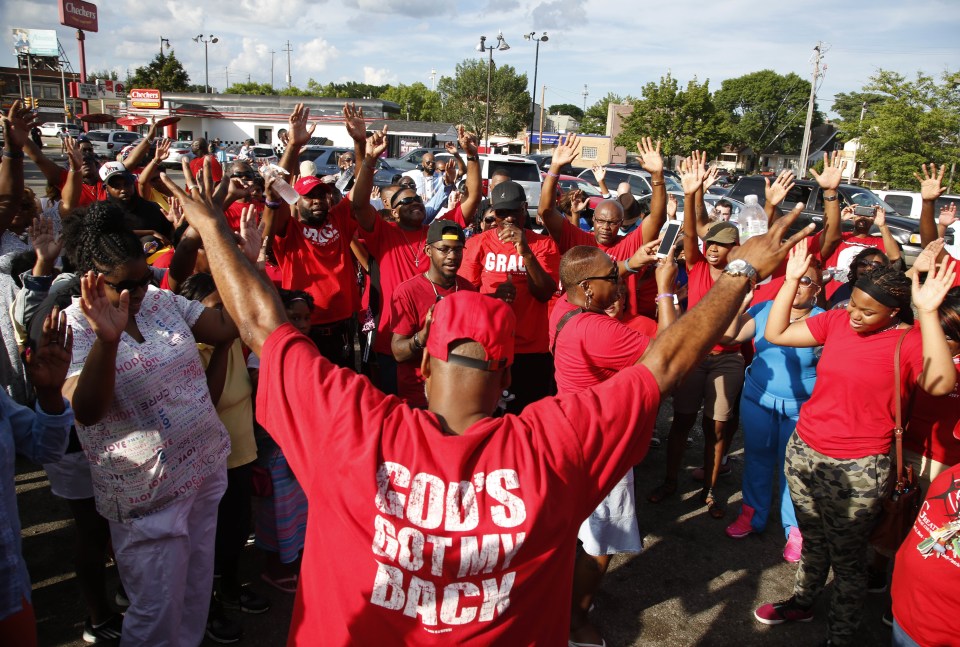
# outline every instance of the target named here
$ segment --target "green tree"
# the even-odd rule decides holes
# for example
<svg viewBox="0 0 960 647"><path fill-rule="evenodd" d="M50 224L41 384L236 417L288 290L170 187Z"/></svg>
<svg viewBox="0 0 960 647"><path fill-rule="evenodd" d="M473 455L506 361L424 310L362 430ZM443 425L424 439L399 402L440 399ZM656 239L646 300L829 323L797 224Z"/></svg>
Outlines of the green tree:
<svg viewBox="0 0 960 647"><path fill-rule="evenodd" d="M485 136L485 115L488 61L480 59L466 59L457 65L454 78L443 76L437 86L441 104L441 114L444 121L464 124L468 130L477 133L482 140ZM512 66L506 65L499 67L494 61L490 95L490 132L512 136L524 129L528 121L531 99L527 90L528 82L525 74L519 74Z"/></svg>
<svg viewBox="0 0 960 647"><path fill-rule="evenodd" d="M189 76L172 50L167 56L159 52L150 63L145 66L138 67L134 73L127 81L130 88L150 88L170 92L179 92L188 91L190 84Z"/></svg>
<svg viewBox="0 0 960 647"><path fill-rule="evenodd" d="M723 81L712 99L724 118L724 129L727 142L739 146L748 146L756 153L777 151L795 155L800 149L810 91L810 82L793 73L781 75L771 70L763 70ZM823 115L815 109L813 125L819 125L823 120Z"/></svg>
<svg viewBox="0 0 960 647"><path fill-rule="evenodd" d="M960 72L943 72L938 83L933 77L920 73L912 80L898 73L881 69L872 77L862 91L880 95L883 99L874 105L861 124L851 123L844 130L845 135L860 137L859 157L867 170L874 173L878 180L889 183L892 187L917 190L913 175L923 163L932 162L939 164L954 162L960 154ZM948 191L952 193L960 189L960 181L955 181Z"/></svg>
<svg viewBox="0 0 960 647"><path fill-rule="evenodd" d="M267 83L247 82L243 83L234 83L227 88L223 93L230 94L255 95L277 95L277 90Z"/></svg>
<svg viewBox="0 0 960 647"><path fill-rule="evenodd" d="M87 74L87 83L93 83L97 80L111 80L115 81L119 80L118 73L114 70L101 70L99 71L95 71Z"/></svg>
<svg viewBox="0 0 960 647"><path fill-rule="evenodd" d="M580 132L586 134L595 134L602 135L606 133L608 108L610 103L617 104L632 103L637 100L631 96L621 96L611 92L591 106L586 111L581 122Z"/></svg>
<svg viewBox="0 0 960 647"><path fill-rule="evenodd" d="M578 121L583 121L584 113L583 109L573 104L566 103L560 104L551 105L548 109L548 114L557 115L557 114L570 116L574 118Z"/></svg>
<svg viewBox="0 0 960 647"><path fill-rule="evenodd" d="M636 143L641 137L648 136L661 141L661 151L666 155L686 155L693 150L705 150L713 154L719 153L722 142L722 119L717 113L712 100L708 81L701 83L695 78L688 83L686 89L680 90L677 80L668 73L657 83L650 82L643 87L641 99L634 101L634 111L623 120L622 131L615 140L615 144L632 152Z"/></svg>
<svg viewBox="0 0 960 647"><path fill-rule="evenodd" d="M424 83L416 82L410 85L401 84L396 86L390 86L378 97L382 100L396 102L400 107L400 115L405 119L417 121L441 121L441 106L439 94L430 90Z"/></svg>
<svg viewBox="0 0 960 647"><path fill-rule="evenodd" d="M835 95L832 107L832 111L839 115L839 122L848 126L859 123L861 112L866 103L866 110L865 115L871 114L875 105L882 102L884 98L882 95L870 92L850 92L848 93L839 93Z"/></svg>

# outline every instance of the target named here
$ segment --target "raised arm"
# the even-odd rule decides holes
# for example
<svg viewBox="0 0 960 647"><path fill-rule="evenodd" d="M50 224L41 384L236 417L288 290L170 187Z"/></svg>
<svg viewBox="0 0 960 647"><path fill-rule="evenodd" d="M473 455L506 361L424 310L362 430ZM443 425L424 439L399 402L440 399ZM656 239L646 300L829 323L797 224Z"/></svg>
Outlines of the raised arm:
<svg viewBox="0 0 960 647"><path fill-rule="evenodd" d="M141 162L148 156L150 151L153 146L153 142L156 137L156 122L150 124L150 126L144 139L132 150L123 163L129 169L134 169L140 166Z"/></svg>
<svg viewBox="0 0 960 647"><path fill-rule="evenodd" d="M15 101L5 116L0 115L4 135L3 150L3 161L0 165L0 232L5 231L20 212L24 187L24 156L23 149L25 141L29 140L29 134L34 118L29 109L22 109L19 101Z"/></svg>
<svg viewBox="0 0 960 647"><path fill-rule="evenodd" d="M540 194L540 202L538 206L538 214L545 227L553 239L559 244L562 236L564 216L557 207L557 189L558 179L563 167L571 163L579 153L579 137L575 134L571 134L557 146L552 155L551 167L544 179Z"/></svg>
<svg viewBox="0 0 960 647"><path fill-rule="evenodd" d="M299 173L299 156L302 148L309 140L316 128L316 124L309 124L309 116L310 110L300 103L294 107L288 120L288 141L279 165L287 171L290 177L296 177Z"/></svg>
<svg viewBox="0 0 960 647"><path fill-rule="evenodd" d="M66 136L64 140L69 168L66 182L61 191L61 202L59 208L60 215L67 218L79 204L81 195L82 169L83 162L81 153L74 139Z"/></svg>
<svg viewBox="0 0 960 647"><path fill-rule="evenodd" d="M262 276L238 248L221 209L212 202L212 184L208 178L210 173L204 173L205 189L203 194L195 197L188 196L164 174L163 181L171 191L181 202L188 222L200 233L213 275L226 309L234 321L239 322L240 334L244 342L259 356L263 345L270 333L287 320L279 297L266 277Z"/></svg>
<svg viewBox="0 0 960 647"><path fill-rule="evenodd" d="M643 168L651 174L652 193L650 207L650 212L643 220L641 225L643 240L650 241L658 238L661 229L666 220L667 195L663 171L663 161L660 152L660 140L654 145L650 137L646 137L637 142L637 147L640 154L640 162Z"/></svg>
<svg viewBox="0 0 960 647"><path fill-rule="evenodd" d="M804 240L799 243L790 253L785 273L785 280L774 301L770 311L764 333L766 340L774 344L791 347L814 347L820 344L810 331L805 320L790 323L791 309L800 285L799 281L805 275L812 259L808 251L808 241ZM799 213L798 208L791 213Z"/></svg>
<svg viewBox="0 0 960 647"><path fill-rule="evenodd" d="M452 157L455 164L456 173L454 179L455 180L460 176L466 174L466 165L460 153L456 143L447 141L445 145L445 149ZM459 127L458 129L458 135L459 133Z"/></svg>
<svg viewBox="0 0 960 647"><path fill-rule="evenodd" d="M690 157L681 162L681 182L685 196L684 227L684 235L683 239L685 263L688 270L692 269L695 264L702 260L703 256L699 248L699 232L697 211L693 207L696 203L698 192L702 185L704 174L703 166L694 162Z"/></svg>
<svg viewBox="0 0 960 647"><path fill-rule="evenodd" d="M883 205L877 205L875 209L876 214L874 223L880 231L884 244L885 254L892 264L893 263L901 260L902 255L900 245L893 236L886 222L886 214Z"/></svg>
<svg viewBox="0 0 960 647"><path fill-rule="evenodd" d="M458 140L460 147L465 151L467 159L466 168L466 182L467 196L461 200L461 212L466 223L472 222L481 200L482 186L478 149L478 140L475 134L467 131L462 124L457 126Z"/></svg>
<svg viewBox="0 0 960 647"><path fill-rule="evenodd" d="M611 196L608 188L605 182L606 170L602 165L594 165L591 169L602 197L605 199L609 199L616 196Z"/></svg>
<svg viewBox="0 0 960 647"><path fill-rule="evenodd" d="M685 215L688 210L694 210L696 229L692 230L696 232L699 237L703 238L713 223L707 214L704 201L704 186L712 183L716 176L716 169L708 169L706 165L706 152L694 151L691 156L684 161L698 168L701 180L692 199L686 196L687 191L685 187ZM693 205L692 207L686 205Z"/></svg>
<svg viewBox="0 0 960 647"><path fill-rule="evenodd" d="M764 178L765 186L765 203L764 208L768 218L768 226L781 216L779 206L784 200L789 192L795 185L794 179L795 179L794 173L790 170L783 170L772 184L767 177Z"/></svg>
<svg viewBox="0 0 960 647"><path fill-rule="evenodd" d="M955 387L957 373L940 320L938 309L947 293L953 285L957 272L956 262L949 258L943 258L935 273L931 271L921 287L917 273L912 276L912 302L916 309L922 337L923 369L916 383L926 392L935 396L949 395Z"/></svg>
<svg viewBox="0 0 960 647"><path fill-rule="evenodd" d="M363 149L364 153L356 178L352 193L351 203L354 217L362 229L366 231L373 231L380 213L370 204L370 196L373 185L373 177L379 156L387 149L387 126L384 124L383 131L374 131L369 139L365 140Z"/></svg>
<svg viewBox="0 0 960 647"><path fill-rule="evenodd" d="M920 184L920 190L922 201L919 228L921 239L921 244L924 248L931 242L939 237L937 223L935 219L935 213L936 201L946 190L942 183L946 167L942 166L938 169L934 163L921 165L922 176L918 173L913 174Z"/></svg>
<svg viewBox="0 0 960 647"><path fill-rule="evenodd" d="M640 363L650 368L663 394L671 391L695 364L701 361L711 347L716 344L736 314L751 283L747 277L723 274L698 304L656 338ZM743 246L732 250L731 256L745 260L756 270L758 279L762 279L774 271L790 249L808 234L812 227L805 228L784 242L786 231L799 214L799 209L776 221L766 234L750 238Z"/></svg>
<svg viewBox="0 0 960 647"><path fill-rule="evenodd" d="M161 138L157 143L154 156L146 166L138 177L138 184L141 196L145 196L150 195L150 192L158 190L153 185L151 181L158 168L161 168L161 162L169 156L170 140L166 138ZM161 193L166 192L165 188ZM169 195L167 192L163 195Z"/></svg>
<svg viewBox="0 0 960 647"><path fill-rule="evenodd" d="M830 257L837 248L841 240L841 211L838 190L846 164L840 155L840 151L835 151L829 155L825 155L823 173L818 173L814 168L809 169L811 174L817 181L822 191L824 210L824 226L819 238L820 245L818 249L810 249L811 253L817 253L824 261Z"/></svg>

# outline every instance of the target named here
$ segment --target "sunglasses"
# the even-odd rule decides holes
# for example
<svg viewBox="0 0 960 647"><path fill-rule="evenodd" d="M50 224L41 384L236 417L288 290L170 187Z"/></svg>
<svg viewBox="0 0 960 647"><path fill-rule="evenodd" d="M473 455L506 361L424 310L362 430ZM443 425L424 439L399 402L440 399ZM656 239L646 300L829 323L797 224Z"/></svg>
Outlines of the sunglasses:
<svg viewBox="0 0 960 647"><path fill-rule="evenodd" d="M619 269L618 264L615 263L611 271L608 275L588 277L582 280L581 283L592 280L598 280L609 281L615 283L619 281Z"/></svg>
<svg viewBox="0 0 960 647"><path fill-rule="evenodd" d="M483 223L489 225L495 224L497 218L493 217L486 217L484 218L483 219Z"/></svg>
<svg viewBox="0 0 960 647"><path fill-rule="evenodd" d="M257 174L253 173L235 173L230 176L232 178L252 180L257 178Z"/></svg>
<svg viewBox="0 0 960 647"><path fill-rule="evenodd" d="M418 195L410 196L394 201L393 207L406 206L415 203L421 203L423 202L422 198Z"/></svg>
<svg viewBox="0 0 960 647"><path fill-rule="evenodd" d="M144 277L138 280L127 280L114 283L105 280L104 283L109 286L118 293L121 293L125 290L132 293L139 289L147 287L150 283L152 279L152 273L148 271Z"/></svg>
<svg viewBox="0 0 960 647"><path fill-rule="evenodd" d="M815 285L814 281L808 276L804 276L799 279L799 285L806 288Z"/></svg>
<svg viewBox="0 0 960 647"><path fill-rule="evenodd" d="M869 267L872 269L877 269L885 266L883 263L878 261L870 261L862 260L857 262L857 267Z"/></svg>

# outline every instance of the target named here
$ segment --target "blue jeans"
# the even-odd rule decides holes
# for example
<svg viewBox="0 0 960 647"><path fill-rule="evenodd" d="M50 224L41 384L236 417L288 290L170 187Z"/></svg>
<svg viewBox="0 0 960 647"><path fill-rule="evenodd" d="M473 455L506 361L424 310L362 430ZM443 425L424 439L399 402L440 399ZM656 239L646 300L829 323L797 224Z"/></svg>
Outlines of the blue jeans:
<svg viewBox="0 0 960 647"><path fill-rule="evenodd" d="M913 640L894 619L891 641L892 647L920 647L918 643Z"/></svg>

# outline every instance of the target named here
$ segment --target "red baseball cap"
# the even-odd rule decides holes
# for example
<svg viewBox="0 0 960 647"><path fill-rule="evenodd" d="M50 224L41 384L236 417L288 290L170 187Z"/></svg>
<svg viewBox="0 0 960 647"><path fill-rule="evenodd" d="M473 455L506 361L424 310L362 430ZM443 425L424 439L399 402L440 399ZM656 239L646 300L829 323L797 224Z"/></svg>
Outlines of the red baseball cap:
<svg viewBox="0 0 960 647"><path fill-rule="evenodd" d="M514 333L516 326L516 318L511 307L501 300L471 291L455 292L435 305L432 324L427 339L427 347L431 355L443 361L453 361L484 370L493 371L512 365L514 357ZM449 354L450 345L460 341L472 341L481 345L485 351L486 361Z"/></svg>
<svg viewBox="0 0 960 647"><path fill-rule="evenodd" d="M330 185L324 182L321 178L314 176L306 176L301 178L295 183L294 188L297 193L302 196L306 196L313 190L319 186L329 191Z"/></svg>

